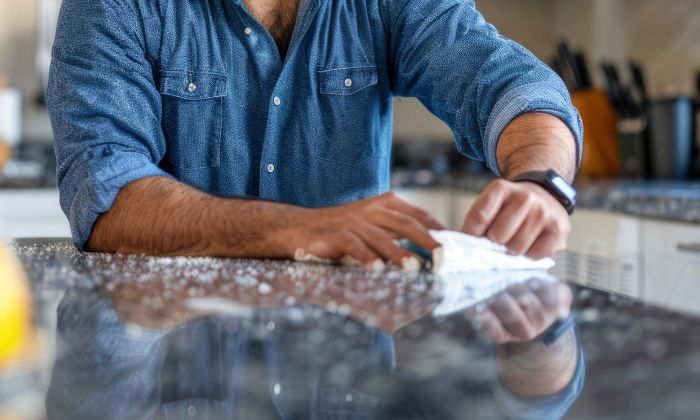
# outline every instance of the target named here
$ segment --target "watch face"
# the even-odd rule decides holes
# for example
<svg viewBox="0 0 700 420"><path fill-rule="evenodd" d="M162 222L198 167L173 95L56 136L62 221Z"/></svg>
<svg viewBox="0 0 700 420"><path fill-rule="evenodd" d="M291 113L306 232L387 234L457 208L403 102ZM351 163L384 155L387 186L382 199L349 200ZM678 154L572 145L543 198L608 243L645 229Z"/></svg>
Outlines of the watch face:
<svg viewBox="0 0 700 420"><path fill-rule="evenodd" d="M576 192L564 179L559 176L554 176L551 181L554 185L567 197L571 200L576 196Z"/></svg>

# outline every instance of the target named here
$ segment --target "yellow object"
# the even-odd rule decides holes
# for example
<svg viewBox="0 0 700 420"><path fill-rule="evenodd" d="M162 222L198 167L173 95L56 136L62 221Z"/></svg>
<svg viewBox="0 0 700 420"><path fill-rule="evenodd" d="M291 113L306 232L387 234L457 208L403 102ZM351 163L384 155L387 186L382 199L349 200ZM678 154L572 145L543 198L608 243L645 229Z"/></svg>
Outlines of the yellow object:
<svg viewBox="0 0 700 420"><path fill-rule="evenodd" d="M26 278L18 261L8 248L0 243L0 369L8 364L18 356L29 332L30 324L30 295Z"/></svg>
<svg viewBox="0 0 700 420"><path fill-rule="evenodd" d="M1 137L0 139L0 169L3 168L5 164L11 157L12 152L10 147Z"/></svg>

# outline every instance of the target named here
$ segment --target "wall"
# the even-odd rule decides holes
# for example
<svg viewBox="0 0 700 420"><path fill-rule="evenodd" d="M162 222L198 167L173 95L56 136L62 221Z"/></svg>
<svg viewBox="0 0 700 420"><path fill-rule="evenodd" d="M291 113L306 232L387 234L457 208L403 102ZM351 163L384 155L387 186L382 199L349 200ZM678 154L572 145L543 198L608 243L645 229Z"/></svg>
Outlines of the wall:
<svg viewBox="0 0 700 420"><path fill-rule="evenodd" d="M624 0L625 5L623 18L627 25L627 38L629 54L641 60L646 66L648 76L651 81L651 90L654 95L664 96L681 93L686 94L693 94L695 75L700 69L700 0ZM653 25L654 30L648 30Z"/></svg>
<svg viewBox="0 0 700 420"><path fill-rule="evenodd" d="M519 42L541 57L550 57L554 50L553 36L554 30L554 11L551 5L554 0L477 0L477 7L492 24L504 35ZM415 141L434 139L449 141L453 140L452 132L446 125L432 115L415 99L403 98L395 103L394 135L398 141L410 140Z"/></svg>
<svg viewBox="0 0 700 420"><path fill-rule="evenodd" d="M0 0L0 74L9 75L14 86L20 87L23 91L36 93L40 86L40 79L35 73L35 65L34 48L36 41L35 31L36 13L36 0Z"/></svg>

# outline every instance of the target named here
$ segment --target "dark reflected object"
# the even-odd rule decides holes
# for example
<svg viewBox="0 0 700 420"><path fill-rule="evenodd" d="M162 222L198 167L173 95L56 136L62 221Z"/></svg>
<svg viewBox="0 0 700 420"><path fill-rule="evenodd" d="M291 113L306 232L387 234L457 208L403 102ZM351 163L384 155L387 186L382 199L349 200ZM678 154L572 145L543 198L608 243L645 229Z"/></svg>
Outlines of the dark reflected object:
<svg viewBox="0 0 700 420"><path fill-rule="evenodd" d="M574 58L579 72L581 82L580 89L589 89L593 88L593 84L591 74L589 70L588 63L585 54L581 51L575 54Z"/></svg>
<svg viewBox="0 0 700 420"><path fill-rule="evenodd" d="M645 106L649 103L649 98L647 89L646 84L646 79L643 71L641 65L637 62L632 59L629 63L629 67L633 86L637 93L641 105Z"/></svg>
<svg viewBox="0 0 700 420"><path fill-rule="evenodd" d="M605 76L607 82L608 94L620 117L625 118L637 118L642 112L642 104L636 101L632 94L630 87L623 84L616 66L609 62L601 62L601 68Z"/></svg>
<svg viewBox="0 0 700 420"><path fill-rule="evenodd" d="M648 123L646 117L640 116L636 118L623 119L618 122L617 126L621 164L621 177L629 179L645 179L649 177L648 128Z"/></svg>
<svg viewBox="0 0 700 420"><path fill-rule="evenodd" d="M557 44L557 66L566 84L570 91L574 91L584 88L581 71L579 68L577 61L570 49L566 40L560 40Z"/></svg>
<svg viewBox="0 0 700 420"><path fill-rule="evenodd" d="M650 174L653 179L663 179L686 180L690 177L694 144L694 101L690 98L678 97L650 104L648 112L649 123L650 159Z"/></svg>

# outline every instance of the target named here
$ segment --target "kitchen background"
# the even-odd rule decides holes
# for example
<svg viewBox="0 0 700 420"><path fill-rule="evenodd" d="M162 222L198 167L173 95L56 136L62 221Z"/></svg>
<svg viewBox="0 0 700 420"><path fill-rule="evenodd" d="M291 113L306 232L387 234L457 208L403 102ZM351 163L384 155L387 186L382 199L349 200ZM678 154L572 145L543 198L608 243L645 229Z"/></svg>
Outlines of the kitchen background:
<svg viewBox="0 0 700 420"><path fill-rule="evenodd" d="M503 34L523 44L563 74L585 119L587 150L578 184L580 207L573 219L574 228L568 252L558 256L560 275L685 311L700 312L695 302L700 295L700 189L698 174L696 115L700 66L700 2L693 0L477 0L478 7ZM51 145L51 129L41 95L50 54L54 18L60 0L0 0L0 76L0 141L11 146L13 158L2 165L4 148L0 148L0 237L67 237L71 233L58 205ZM457 156L449 128L428 113L415 99L396 100L394 186L401 194L425 207L453 228L458 228L467 208L490 178L481 165ZM21 111L14 117L12 111L17 96L21 96ZM570 65L578 52L587 65ZM607 76L601 68L602 62L608 63Z"/></svg>

